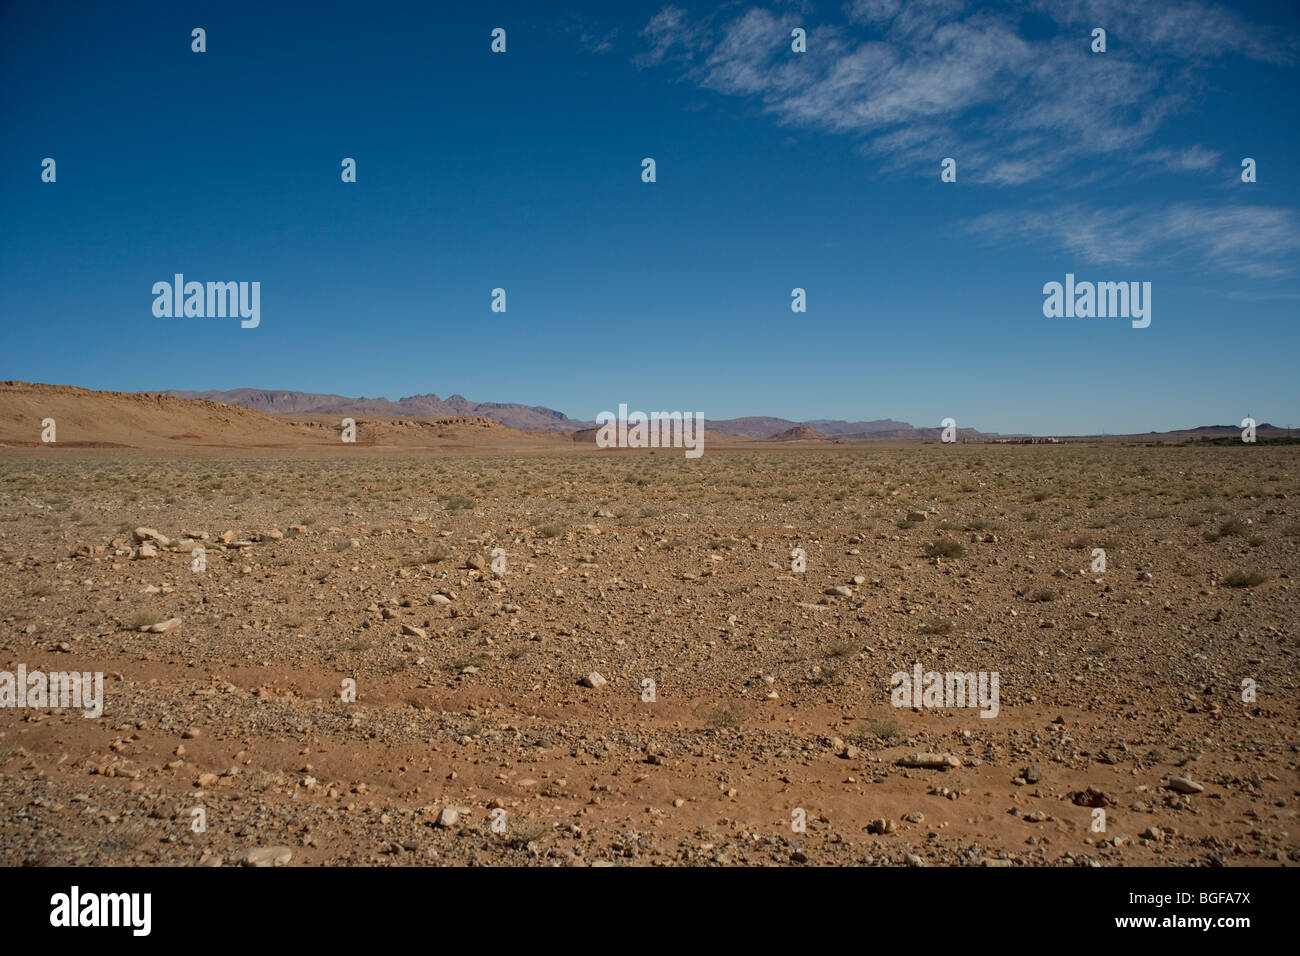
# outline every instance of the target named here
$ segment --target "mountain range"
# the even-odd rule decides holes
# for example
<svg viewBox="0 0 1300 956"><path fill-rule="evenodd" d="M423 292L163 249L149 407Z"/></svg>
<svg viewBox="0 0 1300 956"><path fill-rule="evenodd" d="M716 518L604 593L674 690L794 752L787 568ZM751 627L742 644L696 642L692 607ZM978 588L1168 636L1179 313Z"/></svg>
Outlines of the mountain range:
<svg viewBox="0 0 1300 956"><path fill-rule="evenodd" d="M169 390L162 393L173 397L221 402L278 415L330 414L345 415L363 414L407 418L484 417L518 430L568 433L594 428L596 422L573 419L555 409L513 403L473 402L458 394L443 399L432 393L405 397L394 401L384 398L353 398L339 395L250 388L229 390L190 391ZM808 429L826 437L914 437L911 432L928 432L932 429L915 429L909 423L887 419L864 421L821 420L798 422L775 417L755 416L723 420L708 419L709 430L729 435L766 439L797 428Z"/></svg>
<svg viewBox="0 0 1300 956"><path fill-rule="evenodd" d="M575 421L560 412L548 408L510 403L475 403L457 394L443 400L433 393L402 398L395 402L384 398L353 398L337 395L248 388L229 390L191 391L169 390L162 393L173 397L216 401L278 415L356 415L360 414L407 418L483 417L519 430L569 432L589 427L591 423Z"/></svg>
<svg viewBox="0 0 1300 956"><path fill-rule="evenodd" d="M385 398L355 398L340 395L251 388L227 390L192 391L170 390L160 393L175 398L225 403L279 416L328 415L365 415L409 419L464 417L486 418L515 430L568 434L584 440L597 423L574 419L555 409L516 403L474 402L457 393L445 399L432 393L410 396L393 401ZM799 422L772 416L750 416L728 419L707 419L708 432L742 438L777 441L909 440L938 441L941 435L940 427L916 427L907 422L888 419L853 421L819 419ZM1079 436L1100 440L1139 439L1158 436L1164 440L1229 439L1241 432L1238 425L1213 425L1144 434ZM1023 434L1002 434L963 427L956 432L960 441L1025 440L1031 437ZM1256 426L1260 438L1288 437L1291 430L1267 424Z"/></svg>

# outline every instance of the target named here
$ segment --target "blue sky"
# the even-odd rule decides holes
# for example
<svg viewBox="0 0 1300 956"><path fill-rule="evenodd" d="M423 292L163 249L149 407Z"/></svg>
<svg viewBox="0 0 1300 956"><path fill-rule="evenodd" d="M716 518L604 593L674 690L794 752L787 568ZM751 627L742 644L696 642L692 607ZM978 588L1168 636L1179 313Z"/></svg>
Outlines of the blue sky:
<svg viewBox="0 0 1300 956"><path fill-rule="evenodd" d="M708 417L883 418L1040 433L1129 432L1256 419L1300 426L1300 184L1297 180L1300 8L1287 4L1076 2L981 6L950 0L711 4L486 4L461 13L435 5L211 3L70 4L44 0L0 4L0 377L121 390L260 387L395 398L424 392L544 405L585 420L614 407L701 411ZM196 281L260 281L261 326L247 330L231 319L154 317L152 285L178 272ZM1152 321L1044 318L1042 286L1070 272L1085 280L1152 282ZM1258 161L1258 182L1240 182L1242 157ZM808 313L791 313L792 288L807 289ZM357 159L357 183L340 182L342 158ZM940 182L942 158L957 159L957 183ZM791 28L806 29L808 53L791 52ZM507 30L507 53L490 52L492 28ZM492 288L507 289L507 313L490 311ZM207 30L207 53L191 53L192 28ZM1092 28L1107 29L1107 52L1090 51ZM641 182L642 158L656 158L657 183ZM41 182L43 158L57 160L57 182Z"/></svg>

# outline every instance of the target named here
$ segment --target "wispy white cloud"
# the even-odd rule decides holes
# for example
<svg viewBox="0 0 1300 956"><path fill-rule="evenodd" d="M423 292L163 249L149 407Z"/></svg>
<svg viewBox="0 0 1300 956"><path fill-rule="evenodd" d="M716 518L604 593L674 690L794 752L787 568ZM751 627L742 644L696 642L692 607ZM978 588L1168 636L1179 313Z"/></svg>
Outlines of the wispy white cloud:
<svg viewBox="0 0 1300 956"><path fill-rule="evenodd" d="M1171 171L1199 171L1212 169L1221 164L1221 152L1208 150L1198 145L1182 149L1160 148L1136 157L1141 161L1153 163ZM1233 173L1240 172L1237 168Z"/></svg>
<svg viewBox="0 0 1300 956"><path fill-rule="evenodd" d="M606 33L582 33L579 37L579 42L589 51L602 54L613 52L618 31L611 31Z"/></svg>
<svg viewBox="0 0 1300 956"><path fill-rule="evenodd" d="M1111 41L1121 48L1152 52L1165 52L1191 59L1212 59L1228 55L1238 55L1265 62L1290 63L1295 61L1297 52L1295 38L1284 39L1252 25L1231 9L1207 0L1183 0L1165 5L1131 0L1035 0L1034 6L1063 26L1078 27L1085 35L1094 27L1105 28Z"/></svg>
<svg viewBox="0 0 1300 956"><path fill-rule="evenodd" d="M571 14L559 19L558 27L561 32L570 37L574 37L581 48L589 52L599 54L607 54L615 52L617 43L622 32L620 28L603 28L595 18L579 14Z"/></svg>
<svg viewBox="0 0 1300 956"><path fill-rule="evenodd" d="M707 34L702 22L688 15L685 10L671 5L665 7L653 16L640 34L651 44L651 48L637 57L638 64L644 66L658 65L666 61L673 62L688 60L706 47L708 42Z"/></svg>
<svg viewBox="0 0 1300 956"><path fill-rule="evenodd" d="M990 213L965 223L968 229L997 241L1045 241L1092 264L1147 265L1161 258L1191 260L1220 271L1234 272L1255 278L1270 278L1294 273L1296 256L1300 249L1300 223L1294 210L1275 207L1238 204L1217 205L1182 203L1171 206L1131 205L1115 209L1091 209L1075 204L1049 211Z"/></svg>
<svg viewBox="0 0 1300 956"><path fill-rule="evenodd" d="M911 166L933 169L945 155L957 158L961 180L1006 185L1046 180L1082 159L1125 157L1145 149L1145 159L1185 173L1208 169L1214 155L1195 146L1161 155L1149 142L1168 118L1187 109L1197 86L1189 62L1233 55L1275 62L1291 61L1293 49L1225 8L1200 0L1161 10L1117 0L1029 1L999 11L975 10L960 0L850 0L844 24L815 24L787 9L739 8L700 17L674 6L664 7L640 33L649 48L637 59L640 66L669 66L706 90L754 100L784 124L860 136L863 150L887 168ZM1027 11L1048 15L1061 29L1054 37L1030 39L1021 29ZM1104 55L1090 52L1090 28L1098 24L1110 30L1112 47ZM792 54L789 33L797 25L808 31L808 53Z"/></svg>

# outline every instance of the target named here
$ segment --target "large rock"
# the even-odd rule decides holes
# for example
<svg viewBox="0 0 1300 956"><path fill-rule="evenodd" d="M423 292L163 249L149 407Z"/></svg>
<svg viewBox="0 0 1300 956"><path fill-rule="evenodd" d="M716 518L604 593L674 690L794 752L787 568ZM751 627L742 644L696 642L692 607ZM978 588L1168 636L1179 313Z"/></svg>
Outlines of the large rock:
<svg viewBox="0 0 1300 956"><path fill-rule="evenodd" d="M919 753L902 757L896 763L901 766L915 768L946 770L950 768L957 768L961 766L960 758L951 754L925 753Z"/></svg>
<svg viewBox="0 0 1300 956"><path fill-rule="evenodd" d="M1181 794L1192 794L1204 792L1204 786L1185 777L1170 777L1168 785L1170 789Z"/></svg>

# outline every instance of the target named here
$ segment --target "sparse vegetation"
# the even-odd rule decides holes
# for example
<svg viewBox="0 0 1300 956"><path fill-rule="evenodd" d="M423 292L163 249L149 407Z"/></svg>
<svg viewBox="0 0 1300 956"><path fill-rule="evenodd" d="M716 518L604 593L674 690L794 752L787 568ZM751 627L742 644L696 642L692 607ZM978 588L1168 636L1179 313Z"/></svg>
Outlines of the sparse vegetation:
<svg viewBox="0 0 1300 956"><path fill-rule="evenodd" d="M1231 573L1223 580L1226 586L1234 588L1251 588L1264 583L1268 580L1268 576L1258 571L1245 571L1239 570Z"/></svg>
<svg viewBox="0 0 1300 956"><path fill-rule="evenodd" d="M1246 534L1249 529L1248 525L1239 519L1233 518L1222 523L1216 531L1210 531L1205 533L1206 540L1211 542L1221 540L1222 538Z"/></svg>
<svg viewBox="0 0 1300 956"><path fill-rule="evenodd" d="M943 538L928 543L925 547L925 556L932 558L940 557L947 558L954 558L963 556L966 552L965 546L953 539Z"/></svg>
<svg viewBox="0 0 1300 956"><path fill-rule="evenodd" d="M866 724L867 733L887 743L892 741L901 736L902 728L898 721L892 718L869 718Z"/></svg>
<svg viewBox="0 0 1300 956"><path fill-rule="evenodd" d="M558 452L407 455L276 459L145 460L135 455L57 458L50 449L5 449L0 461L0 602L8 613L0 637L12 662L105 670L106 721L36 710L7 726L9 807L0 807L11 849L0 862L25 863L48 842L57 861L192 865L204 851L232 860L252 845L285 842L299 863L547 865L577 858L637 863L787 863L793 849L766 839L793 805L808 806L811 837L793 840L814 864L897 859L904 850L958 864L1005 851L1021 864L1148 861L1156 844L1054 842L1054 823L1001 817L1008 794L1059 819L1055 798L1093 785L1117 802L1126 834L1175 825L1188 837L1160 841L1162 863L1202 866L1211 852L1234 864L1294 849L1267 819L1245 815L1287 798L1295 711L1285 694L1300 494L1295 447L1066 445L1028 450L999 446L730 449L685 464L680 453L582 453L557 440ZM1002 717L981 721L974 710L892 708L889 675L919 663L925 672L1002 671ZM190 572L188 546L140 560L132 531L141 525L207 545L207 575ZM227 809L199 844L178 817L200 791ZM962 771L894 769L899 756L930 752L960 756ZM1171 772L1201 781L1211 793L1172 801L1163 784ZM1212 846L1191 801L1224 824L1225 843ZM895 836L857 834L878 815L897 819ZM1238 703L1241 677L1259 679L1260 703ZM175 615L183 625L164 636L137 631ZM1026 766L1040 768L1044 780L1011 790ZM1089 570L1095 547L1107 548L1108 571ZM341 680L356 679L357 703L340 700ZM493 548L506 549L508 574L491 569ZM656 680L657 702L638 698L644 677ZM506 831L489 830L491 809L507 811ZM805 572L791 573L793 547L807 550ZM927 514L899 531L900 515Z"/></svg>
<svg viewBox="0 0 1300 956"><path fill-rule="evenodd" d="M728 730L741 728L747 716L742 709L733 705L722 705L709 712L706 719L708 725L716 730Z"/></svg>
<svg viewBox="0 0 1300 956"><path fill-rule="evenodd" d="M134 612L127 617L125 623L128 628L135 630L162 622L167 619L167 615L159 611L143 609Z"/></svg>

